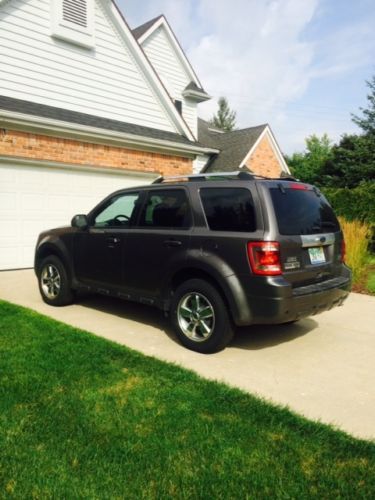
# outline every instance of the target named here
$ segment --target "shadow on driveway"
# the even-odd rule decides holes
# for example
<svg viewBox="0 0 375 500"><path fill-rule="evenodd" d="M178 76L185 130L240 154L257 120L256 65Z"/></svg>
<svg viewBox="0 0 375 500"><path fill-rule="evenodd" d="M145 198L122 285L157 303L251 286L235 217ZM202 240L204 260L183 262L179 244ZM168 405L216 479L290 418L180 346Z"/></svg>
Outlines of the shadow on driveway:
<svg viewBox="0 0 375 500"><path fill-rule="evenodd" d="M81 296L77 301L81 306L95 310L139 323L150 326L163 332L174 342L180 345L169 323L169 321L160 310L154 307L110 297L95 295ZM309 333L314 330L318 326L317 322L310 318L292 324L276 325L256 325L245 327L236 328L236 332L234 338L228 347L250 350L259 350L292 341Z"/></svg>

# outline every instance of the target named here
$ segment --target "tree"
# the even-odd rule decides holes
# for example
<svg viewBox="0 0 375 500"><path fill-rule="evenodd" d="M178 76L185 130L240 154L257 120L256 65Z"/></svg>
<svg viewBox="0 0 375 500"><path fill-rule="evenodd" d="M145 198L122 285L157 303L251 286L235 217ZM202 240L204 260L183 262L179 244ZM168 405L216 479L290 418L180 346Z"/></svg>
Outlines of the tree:
<svg viewBox="0 0 375 500"><path fill-rule="evenodd" d="M370 92L367 96L368 108L360 108L364 116L361 117L357 115L352 115L352 121L356 124L362 129L365 134L375 135L375 74L371 80L366 82L368 87L370 88Z"/></svg>
<svg viewBox="0 0 375 500"><path fill-rule="evenodd" d="M364 182L373 182L375 179L375 75L371 80L367 82L370 92L367 96L368 104L368 108L359 108L362 112L362 116L352 115L352 119L364 132L360 135L344 135L338 145L333 146L332 156L326 163L322 171L323 179L324 184L329 186L353 188Z"/></svg>
<svg viewBox="0 0 375 500"><path fill-rule="evenodd" d="M235 129L236 125L236 112L230 109L227 99L224 97L219 97L218 104L219 108L217 112L210 121L210 124L222 130L227 131L231 131Z"/></svg>
<svg viewBox="0 0 375 500"><path fill-rule="evenodd" d="M326 162L321 171L321 183L326 186L353 188L364 182L374 181L375 177L375 134L366 134L362 135L344 135L338 144L333 146L331 156Z"/></svg>
<svg viewBox="0 0 375 500"><path fill-rule="evenodd" d="M286 157L286 161L290 168L293 175L302 181L314 184L321 184L321 176L322 170L326 162L332 158L332 146L331 141L325 133L321 138L314 134L305 139L306 149L304 153L295 153L290 157Z"/></svg>

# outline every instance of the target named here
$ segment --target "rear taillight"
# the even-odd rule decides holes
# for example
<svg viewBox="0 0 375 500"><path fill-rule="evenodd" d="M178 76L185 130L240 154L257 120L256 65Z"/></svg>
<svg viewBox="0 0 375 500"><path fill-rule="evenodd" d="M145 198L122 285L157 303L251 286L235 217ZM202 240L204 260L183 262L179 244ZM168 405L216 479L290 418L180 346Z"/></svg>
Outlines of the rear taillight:
<svg viewBox="0 0 375 500"><path fill-rule="evenodd" d="M346 251L346 246L344 238L341 241L340 258L341 262L344 263L345 263Z"/></svg>
<svg viewBox="0 0 375 500"><path fill-rule="evenodd" d="M278 242L249 242L247 245L248 256L253 273L259 275L266 275L270 276L274 275L278 275L282 274L280 256L280 247Z"/></svg>

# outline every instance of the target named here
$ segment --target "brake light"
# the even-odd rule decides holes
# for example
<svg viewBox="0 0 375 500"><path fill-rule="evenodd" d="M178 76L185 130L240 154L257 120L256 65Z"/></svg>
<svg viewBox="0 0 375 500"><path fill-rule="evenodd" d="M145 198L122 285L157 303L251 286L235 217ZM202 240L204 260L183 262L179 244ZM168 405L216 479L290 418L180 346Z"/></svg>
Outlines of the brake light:
<svg viewBox="0 0 375 500"><path fill-rule="evenodd" d="M346 251L346 246L344 238L341 241L341 253L340 258L342 263L345 263Z"/></svg>
<svg viewBox="0 0 375 500"><path fill-rule="evenodd" d="M248 242L247 247L248 255L251 268L254 274L261 275L266 275L270 276L275 275L279 275L282 273L280 255L280 247L278 242Z"/></svg>
<svg viewBox="0 0 375 500"><path fill-rule="evenodd" d="M306 185L301 183L291 183L289 186L290 189L299 190L309 190L309 186Z"/></svg>

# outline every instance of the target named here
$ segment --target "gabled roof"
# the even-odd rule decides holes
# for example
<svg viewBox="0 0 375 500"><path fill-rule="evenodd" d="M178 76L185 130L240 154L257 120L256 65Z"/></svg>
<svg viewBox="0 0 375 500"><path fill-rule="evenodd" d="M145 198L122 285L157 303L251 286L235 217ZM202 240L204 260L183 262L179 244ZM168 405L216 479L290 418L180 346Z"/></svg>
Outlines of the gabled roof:
<svg viewBox="0 0 375 500"><path fill-rule="evenodd" d="M199 91L208 96L204 90L193 68L173 31L164 15L161 15L132 30L133 35L141 46L158 28L162 27L165 31L169 39L172 46L180 60L191 80L196 86Z"/></svg>
<svg viewBox="0 0 375 500"><path fill-rule="evenodd" d="M213 157L203 170L206 172L225 171L237 170L243 166L242 163L257 141L268 126L267 124L229 132L218 131L211 127L209 123L199 118L198 121L198 139L201 143L213 148L220 149L220 154Z"/></svg>
<svg viewBox="0 0 375 500"><path fill-rule="evenodd" d="M134 36L137 40L143 36L149 29L153 27L153 25L163 17L163 15L160 15L132 30L132 32Z"/></svg>
<svg viewBox="0 0 375 500"><path fill-rule="evenodd" d="M114 0L110 0L110 2L103 2L103 5L107 7L114 21L116 21L117 26L121 32L126 38L135 57L148 74L151 85L154 86L164 103L168 113L180 131L186 135L190 140L194 140L194 136L184 119L177 110L159 76L155 70L134 36L121 11Z"/></svg>

